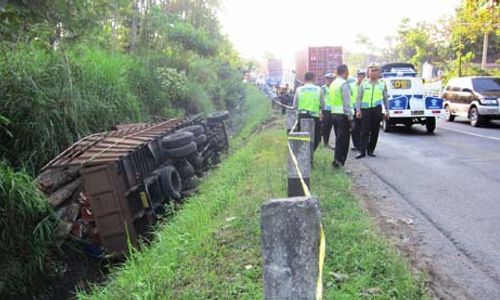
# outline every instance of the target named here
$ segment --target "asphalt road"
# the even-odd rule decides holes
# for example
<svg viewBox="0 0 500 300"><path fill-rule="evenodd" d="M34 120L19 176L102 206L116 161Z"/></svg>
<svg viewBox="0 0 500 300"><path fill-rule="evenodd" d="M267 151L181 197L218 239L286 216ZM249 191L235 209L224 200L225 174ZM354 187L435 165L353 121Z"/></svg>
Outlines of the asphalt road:
<svg viewBox="0 0 500 300"><path fill-rule="evenodd" d="M436 132L432 135L427 134L424 126L416 125L411 128L399 127L392 133L381 133L376 152L377 158L365 157L361 162L402 196L409 204L417 210L440 232L444 238L453 243L458 251L469 260L488 278L489 284L487 288L490 292L477 297L486 298L500 296L500 121L495 121L485 127L477 128L471 127L465 119L457 117L455 122L438 121ZM476 276L473 274L467 274L463 276Z"/></svg>

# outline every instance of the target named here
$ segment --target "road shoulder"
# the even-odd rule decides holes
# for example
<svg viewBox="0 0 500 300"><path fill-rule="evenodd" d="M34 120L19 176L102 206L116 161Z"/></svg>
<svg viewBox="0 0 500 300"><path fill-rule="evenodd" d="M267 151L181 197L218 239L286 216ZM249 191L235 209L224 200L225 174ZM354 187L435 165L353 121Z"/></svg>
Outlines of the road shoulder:
<svg viewBox="0 0 500 300"><path fill-rule="evenodd" d="M431 296L442 299L498 299L500 293L498 285L461 252L452 241L435 226L432 220L428 219L419 209L406 200L404 196L384 181L372 170L360 161L350 160L348 168L353 182L353 191L360 201L365 210L368 211L378 228L410 262L414 271L425 271L428 275L428 285Z"/></svg>

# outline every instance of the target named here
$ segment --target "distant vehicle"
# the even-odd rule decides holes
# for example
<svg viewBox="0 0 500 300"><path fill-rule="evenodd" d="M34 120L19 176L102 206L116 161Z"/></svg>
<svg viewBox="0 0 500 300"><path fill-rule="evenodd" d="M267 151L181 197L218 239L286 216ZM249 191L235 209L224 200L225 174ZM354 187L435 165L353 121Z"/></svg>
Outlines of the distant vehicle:
<svg viewBox="0 0 500 300"><path fill-rule="evenodd" d="M315 84L320 85L324 85L324 74L335 71L336 67L343 63L343 47L324 46L326 47L309 47L296 53L295 60L295 79L302 81L304 78L306 72L313 72L315 75Z"/></svg>
<svg viewBox="0 0 500 300"><path fill-rule="evenodd" d="M475 127L486 123L492 119L500 119L500 77L463 77L459 78L451 78L443 90L443 95L446 119L451 122L458 116L466 117L470 120L470 125Z"/></svg>
<svg viewBox="0 0 500 300"><path fill-rule="evenodd" d="M386 109L389 115L389 119L384 119L383 124L384 131L388 132L392 130L396 124L401 124L410 127L415 124L425 125L428 133L433 133L436 127L436 118L440 117L443 113L443 99L429 95L425 95L422 78L418 76L414 66L408 63L390 63L382 66L382 71L383 81L386 83L388 96L388 106Z"/></svg>
<svg viewBox="0 0 500 300"><path fill-rule="evenodd" d="M269 58L270 59L265 59L263 63L261 65L261 73L265 78L266 83L271 86L273 86L280 85L282 80L283 74L283 68L282 61L281 59L277 59Z"/></svg>

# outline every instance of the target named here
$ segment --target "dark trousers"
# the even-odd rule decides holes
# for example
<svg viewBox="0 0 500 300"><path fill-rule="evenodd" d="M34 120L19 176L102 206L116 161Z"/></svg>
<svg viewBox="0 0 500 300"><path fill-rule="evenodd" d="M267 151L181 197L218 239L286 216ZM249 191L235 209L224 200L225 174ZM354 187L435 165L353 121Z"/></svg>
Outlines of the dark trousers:
<svg viewBox="0 0 500 300"><path fill-rule="evenodd" d="M351 136L354 148L359 149L360 149L361 122L361 119L355 118L354 123L354 128L351 129Z"/></svg>
<svg viewBox="0 0 500 300"><path fill-rule="evenodd" d="M314 129L315 133L314 140L314 151L317 148L321 140L321 124L319 118L320 117L313 117L308 114L299 113L298 116L298 122L297 127L298 131L301 131L300 124L301 119L308 118L310 118L314 120Z"/></svg>
<svg viewBox="0 0 500 300"><path fill-rule="evenodd" d="M323 111L323 118L321 122L321 131L324 145L328 145L331 131L333 124L334 124L332 115L330 111Z"/></svg>
<svg viewBox="0 0 500 300"><path fill-rule="evenodd" d="M361 109L361 116L362 114L361 123L361 128L360 149L359 147L361 153L373 153L375 149L377 143L380 127L380 123L383 117L382 112L382 107L380 106L374 107L376 108Z"/></svg>
<svg viewBox="0 0 500 300"><path fill-rule="evenodd" d="M333 114L334 121L337 125L336 137L336 141L334 155L334 161L344 165L346 160L349 148L349 142L350 122L347 117L343 114Z"/></svg>

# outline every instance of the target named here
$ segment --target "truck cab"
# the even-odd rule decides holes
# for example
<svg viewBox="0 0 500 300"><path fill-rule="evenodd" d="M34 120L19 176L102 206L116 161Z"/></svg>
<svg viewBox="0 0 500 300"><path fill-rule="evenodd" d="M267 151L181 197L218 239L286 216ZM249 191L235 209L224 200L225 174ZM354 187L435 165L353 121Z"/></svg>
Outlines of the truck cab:
<svg viewBox="0 0 500 300"><path fill-rule="evenodd" d="M444 114L443 105L443 101L441 98L425 94L422 78L418 76L415 68L412 64L406 63L393 63L382 66L382 74L383 80L386 84L388 97L388 107L385 108L389 116L383 122L383 129L387 132L391 131L396 125L401 124L410 127L415 124L425 125L428 133L433 133L436 127L436 119Z"/></svg>

